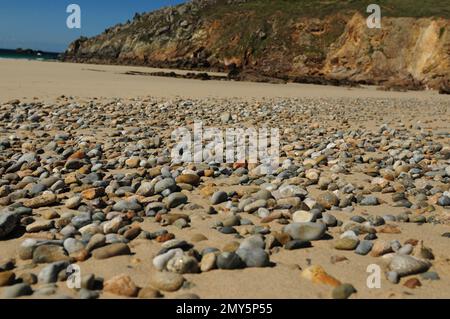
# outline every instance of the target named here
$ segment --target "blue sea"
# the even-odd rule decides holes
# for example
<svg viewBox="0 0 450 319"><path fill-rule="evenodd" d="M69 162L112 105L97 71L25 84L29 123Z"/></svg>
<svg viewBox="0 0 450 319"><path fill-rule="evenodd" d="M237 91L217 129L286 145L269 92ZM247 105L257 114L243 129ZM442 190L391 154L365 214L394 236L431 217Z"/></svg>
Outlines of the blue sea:
<svg viewBox="0 0 450 319"><path fill-rule="evenodd" d="M59 55L59 53L47 52L37 51L25 50L21 50L23 51L18 50L0 49L0 59L16 59L33 60L48 61L57 60Z"/></svg>

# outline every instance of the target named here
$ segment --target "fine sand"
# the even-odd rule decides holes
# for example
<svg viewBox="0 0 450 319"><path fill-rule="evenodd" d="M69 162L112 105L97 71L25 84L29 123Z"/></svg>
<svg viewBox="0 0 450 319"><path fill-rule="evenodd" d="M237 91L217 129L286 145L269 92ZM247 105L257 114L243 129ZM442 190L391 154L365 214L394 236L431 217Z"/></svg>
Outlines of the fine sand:
<svg viewBox="0 0 450 319"><path fill-rule="evenodd" d="M93 65L51 62L0 59L0 100L37 98L41 100L52 99L62 95L89 98L117 97L122 98L148 96L170 98L178 96L185 98L200 98L209 97L228 98L232 97L245 98L267 98L282 97L286 98L305 97L350 97L363 98L367 97L412 98L427 99L431 98L448 99L434 91L418 92L390 92L378 91L375 87L349 88L303 84L273 84L211 80L207 81L124 74L130 71L146 72L165 71L169 70L156 69L141 67ZM213 75L225 75L218 73L209 73ZM175 71L181 74L188 71Z"/></svg>

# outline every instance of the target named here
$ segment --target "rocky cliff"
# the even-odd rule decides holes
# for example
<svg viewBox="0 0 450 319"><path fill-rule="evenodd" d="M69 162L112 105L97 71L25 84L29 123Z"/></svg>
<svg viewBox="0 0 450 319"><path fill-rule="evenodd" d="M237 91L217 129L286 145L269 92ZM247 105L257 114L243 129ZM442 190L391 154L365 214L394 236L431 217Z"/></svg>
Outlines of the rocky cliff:
<svg viewBox="0 0 450 319"><path fill-rule="evenodd" d="M69 46L63 60L81 62L142 65L188 69L231 71L261 77L267 77L305 81L320 79L376 84L392 83L413 88L421 87L438 88L450 75L450 5L448 1L428 0L413 3L405 0L387 1L378 1L382 8L382 29L369 29L366 24L366 8L370 1L277 0L195 0L184 4L144 14L137 14L132 21L112 27L96 37L79 39Z"/></svg>

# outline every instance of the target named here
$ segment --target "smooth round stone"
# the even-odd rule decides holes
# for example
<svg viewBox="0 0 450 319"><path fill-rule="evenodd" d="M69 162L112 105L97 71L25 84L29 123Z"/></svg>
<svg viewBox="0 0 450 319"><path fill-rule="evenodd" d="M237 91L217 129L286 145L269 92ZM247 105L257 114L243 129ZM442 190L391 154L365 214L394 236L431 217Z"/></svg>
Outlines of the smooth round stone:
<svg viewBox="0 0 450 319"><path fill-rule="evenodd" d="M216 264L219 269L224 269L229 270L242 268L244 264L240 257L236 253L232 252L224 252L217 256L217 260Z"/></svg>
<svg viewBox="0 0 450 319"><path fill-rule="evenodd" d="M64 236L65 237L73 237L79 233L77 229L72 225L68 225L61 229L60 234Z"/></svg>
<svg viewBox="0 0 450 319"><path fill-rule="evenodd" d="M140 196L144 196L147 197L153 195L154 191L154 183L150 182L143 182L138 189L137 188L136 194Z"/></svg>
<svg viewBox="0 0 450 319"><path fill-rule="evenodd" d="M340 238L347 238L358 239L357 235L354 231L350 230L349 230L345 231L345 232L341 234Z"/></svg>
<svg viewBox="0 0 450 319"><path fill-rule="evenodd" d="M388 271L386 275L388 280L392 283L394 284L398 284L400 280L400 277L398 273L394 271Z"/></svg>
<svg viewBox="0 0 450 319"><path fill-rule="evenodd" d="M216 253L212 252L211 253L203 254L203 256L201 262L200 268L202 272L206 272L212 270L216 268L216 262L217 258Z"/></svg>
<svg viewBox="0 0 450 319"><path fill-rule="evenodd" d="M353 285L349 284L341 284L333 289L332 294L332 298L335 299L347 299L353 294L357 292Z"/></svg>
<svg viewBox="0 0 450 319"><path fill-rule="evenodd" d="M273 198L273 197L270 191L265 189L262 189L252 195L253 198L258 199L269 200L267 199Z"/></svg>
<svg viewBox="0 0 450 319"><path fill-rule="evenodd" d="M438 273L434 272L425 272L420 275L422 279L427 280L440 280L440 275L439 277Z"/></svg>
<svg viewBox="0 0 450 319"><path fill-rule="evenodd" d="M114 211L123 212L134 211L138 211L142 210L142 206L138 203L136 199L132 198L134 199L124 200L122 200L113 205L113 209Z"/></svg>
<svg viewBox="0 0 450 319"><path fill-rule="evenodd" d="M193 257L184 255L178 256L176 255L168 261L166 266L167 270L173 272L181 274L187 274L198 273L200 269L197 260Z"/></svg>
<svg viewBox="0 0 450 319"><path fill-rule="evenodd" d="M253 249L239 248L236 252L236 254L240 257L247 267L266 267L270 265L270 262L268 254L262 249Z"/></svg>
<svg viewBox="0 0 450 319"><path fill-rule="evenodd" d="M15 228L17 224L18 220L17 216L15 213L11 212L9 213L0 213L0 239L5 237L11 233Z"/></svg>
<svg viewBox="0 0 450 319"><path fill-rule="evenodd" d="M107 234L116 233L117 233L121 226L123 221L121 216L118 216L114 218L113 219L102 224L103 229L103 233Z"/></svg>
<svg viewBox="0 0 450 319"><path fill-rule="evenodd" d="M43 221L39 221L33 222L33 223L26 226L26 231L30 233L32 233L50 230L51 229L54 227L54 221L52 220L41 220Z"/></svg>
<svg viewBox="0 0 450 319"><path fill-rule="evenodd" d="M337 226L337 222L338 222L335 216L332 215L327 213L323 213L322 216L322 221L329 227L333 227Z"/></svg>
<svg viewBox="0 0 450 319"><path fill-rule="evenodd" d="M239 247L241 249L251 249L249 250L256 249L264 249L265 245L265 243L263 237L259 235L254 235L252 236L247 238L243 240Z"/></svg>
<svg viewBox="0 0 450 319"><path fill-rule="evenodd" d="M270 215L270 211L267 209L263 207L259 208L256 214L258 214L256 215L262 219L268 217Z"/></svg>
<svg viewBox="0 0 450 319"><path fill-rule="evenodd" d="M264 207L267 205L267 201L263 199L259 199L245 206L243 210L248 213L252 213L256 211L260 208Z"/></svg>
<svg viewBox="0 0 450 319"><path fill-rule="evenodd" d="M284 232L290 235L292 239L296 239L304 241L311 241L320 240L324 235L326 231L326 225L321 223L293 223L284 227Z"/></svg>
<svg viewBox="0 0 450 319"><path fill-rule="evenodd" d="M374 206L379 205L379 202L377 197L373 196L364 196L360 203L360 205L365 206Z"/></svg>
<svg viewBox="0 0 450 319"><path fill-rule="evenodd" d="M187 248L191 246L184 240L177 239L173 239L163 243L161 246L161 248L169 250L179 248L185 250L183 249ZM161 235L165 234L165 232L161 232L160 236Z"/></svg>
<svg viewBox="0 0 450 319"><path fill-rule="evenodd" d="M56 245L42 245L35 248L33 254L33 262L37 264L44 263L50 263L58 261L65 261L69 259L66 253L63 248L63 247Z"/></svg>
<svg viewBox="0 0 450 319"><path fill-rule="evenodd" d="M115 243L113 244L99 248L94 250L92 254L95 259L105 259L117 256L126 255L130 255L131 253L130 249L127 244L121 243Z"/></svg>
<svg viewBox="0 0 450 319"><path fill-rule="evenodd" d="M367 255L371 250L373 246L373 244L371 241L365 240L360 241L360 242L356 248L355 253L361 255Z"/></svg>
<svg viewBox="0 0 450 319"><path fill-rule="evenodd" d="M314 215L312 214L308 211L297 211L292 215L292 219L294 223L299 223L314 222L315 220Z"/></svg>
<svg viewBox="0 0 450 319"><path fill-rule="evenodd" d="M415 216L411 216L409 217L409 221L412 223L426 223L426 217L421 215L417 215Z"/></svg>
<svg viewBox="0 0 450 319"><path fill-rule="evenodd" d="M23 296L28 296L33 294L33 291L30 285L25 283L20 283L15 285L4 288L3 294L2 295L2 299L10 299L17 298Z"/></svg>
<svg viewBox="0 0 450 319"><path fill-rule="evenodd" d="M172 249L165 253L157 256L153 259L153 265L154 265L156 269L161 271L165 269L167 264L169 260L176 256L182 256L183 254L183 250L181 249Z"/></svg>
<svg viewBox="0 0 450 319"><path fill-rule="evenodd" d="M221 227L217 229L220 231L219 232L223 233L224 234L233 234L237 233L237 230L235 228L231 227Z"/></svg>
<svg viewBox="0 0 450 319"><path fill-rule="evenodd" d="M331 192L327 192L322 194L317 198L317 202L324 208L327 209L331 209L331 207L340 205L339 204L339 200L337 196L333 193Z"/></svg>
<svg viewBox="0 0 450 319"><path fill-rule="evenodd" d="M369 216L367 220L368 220L371 226L380 226L385 224L385 222L383 218L379 216L375 215L371 215L373 216Z"/></svg>
<svg viewBox="0 0 450 319"><path fill-rule="evenodd" d="M82 197L80 196L73 196L66 201L65 206L66 208L70 209L74 209L78 208L82 201Z"/></svg>
<svg viewBox="0 0 450 319"><path fill-rule="evenodd" d="M177 273L169 272L161 272L153 272L150 276L150 285L156 289L169 292L173 292L179 290L182 286L185 280L183 276Z"/></svg>
<svg viewBox="0 0 450 319"><path fill-rule="evenodd" d="M188 199L188 198L185 194L181 193L173 193L167 197L167 204L169 208L174 208L186 203L187 203Z"/></svg>
<svg viewBox="0 0 450 319"><path fill-rule="evenodd" d="M398 252L399 251L401 247L401 243L397 240L392 240L390 243L391 248L394 252Z"/></svg>
<svg viewBox="0 0 450 319"><path fill-rule="evenodd" d="M79 229L91 223L91 215L88 213L82 213L72 218L71 222L73 226L74 226L78 229Z"/></svg>
<svg viewBox="0 0 450 319"><path fill-rule="evenodd" d="M76 239L72 238L69 238L64 241L64 249L70 254L77 252L85 248L85 245L80 241Z"/></svg>
<svg viewBox="0 0 450 319"><path fill-rule="evenodd" d="M45 284L52 283L56 283L58 279L58 275L61 271L66 270L69 265L69 262L65 261L60 261L48 265L41 270L38 275L38 282L41 283Z"/></svg>
<svg viewBox="0 0 450 319"><path fill-rule="evenodd" d="M398 254L406 255L410 255L412 252L414 248L411 244L406 244L398 250Z"/></svg>
<svg viewBox="0 0 450 319"><path fill-rule="evenodd" d="M217 205L227 201L228 199L228 195L226 192L222 191L216 191L212 196L210 201L212 205Z"/></svg>
<svg viewBox="0 0 450 319"><path fill-rule="evenodd" d="M395 255L392 259L389 265L389 269L396 272L401 277L420 273L425 272L430 268L431 264L427 261L421 260L411 256L407 255Z"/></svg>
<svg viewBox="0 0 450 319"><path fill-rule="evenodd" d="M438 199L437 204L440 206L450 206L450 197L446 196L442 196Z"/></svg>
<svg viewBox="0 0 450 319"><path fill-rule="evenodd" d="M87 251L89 252L97 248L98 248L102 247L106 245L106 236L102 234L94 234L89 240L89 241L86 247Z"/></svg>
<svg viewBox="0 0 450 319"><path fill-rule="evenodd" d="M294 250L299 249L308 248L312 247L311 243L308 241L296 240L292 240L288 242L287 242L284 247L287 250Z"/></svg>
<svg viewBox="0 0 450 319"><path fill-rule="evenodd" d="M354 250L358 245L360 240L348 237L338 239L335 243L334 248L340 250Z"/></svg>
<svg viewBox="0 0 450 319"><path fill-rule="evenodd" d="M199 184L200 178L198 175L194 174L185 174L181 175L176 178L176 182L179 184L185 184L194 185L194 186Z"/></svg>
<svg viewBox="0 0 450 319"><path fill-rule="evenodd" d="M154 190L156 194L161 193L166 190L168 190L168 189L172 191L176 189L176 183L174 179L172 178L166 178L160 181L155 184Z"/></svg>
<svg viewBox="0 0 450 319"><path fill-rule="evenodd" d="M350 220L355 222L358 223L363 223L367 220L364 217L360 216L356 215L358 216L352 216L350 219Z"/></svg>

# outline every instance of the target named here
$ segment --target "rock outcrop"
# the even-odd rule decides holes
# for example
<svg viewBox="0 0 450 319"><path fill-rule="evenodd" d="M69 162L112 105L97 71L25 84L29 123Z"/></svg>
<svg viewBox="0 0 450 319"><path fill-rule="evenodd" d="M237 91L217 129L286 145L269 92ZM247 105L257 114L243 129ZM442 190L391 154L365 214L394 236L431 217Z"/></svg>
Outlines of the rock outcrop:
<svg viewBox="0 0 450 319"><path fill-rule="evenodd" d="M317 1L213 0L195 0L188 3L143 14L136 14L133 20L110 28L94 38L81 38L72 43L64 55L64 61L99 63L141 65L187 69L223 71L230 71L237 76L240 70L246 79L256 80L268 77L301 82L361 83L418 88L428 88L439 89L450 74L450 42L448 10L438 10L443 6L448 6L437 0L434 8L410 9L401 4L394 4L382 9L382 29L369 29L366 23L367 15L365 2L329 1L325 2ZM414 7L426 5L415 3Z"/></svg>

